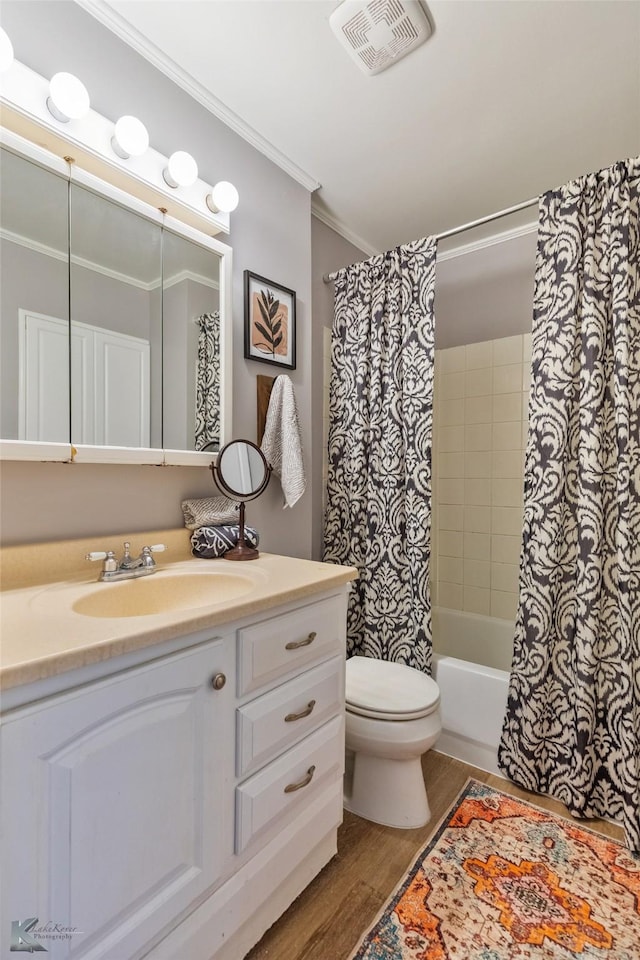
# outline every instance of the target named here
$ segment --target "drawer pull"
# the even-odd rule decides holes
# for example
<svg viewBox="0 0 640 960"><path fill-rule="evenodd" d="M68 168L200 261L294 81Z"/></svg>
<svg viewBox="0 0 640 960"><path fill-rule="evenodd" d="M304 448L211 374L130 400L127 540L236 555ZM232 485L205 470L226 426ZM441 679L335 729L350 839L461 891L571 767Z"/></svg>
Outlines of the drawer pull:
<svg viewBox="0 0 640 960"><path fill-rule="evenodd" d="M284 789L284 793L292 793L308 785L312 780L315 770L315 765L312 765L308 770L306 776L299 782L287 785Z"/></svg>
<svg viewBox="0 0 640 960"><path fill-rule="evenodd" d="M292 722L309 716L312 712L315 706L316 702L315 700L311 700L308 704L307 708L302 711L298 713L290 713L285 716L285 722Z"/></svg>
<svg viewBox="0 0 640 960"><path fill-rule="evenodd" d="M294 650L311 644L318 634L314 631L309 634L307 638L299 641L294 641L288 642L285 646L285 650Z"/></svg>
<svg viewBox="0 0 640 960"><path fill-rule="evenodd" d="M216 690L221 690L225 686L226 682L226 676L222 673L218 673L212 677L210 682L212 687Z"/></svg>

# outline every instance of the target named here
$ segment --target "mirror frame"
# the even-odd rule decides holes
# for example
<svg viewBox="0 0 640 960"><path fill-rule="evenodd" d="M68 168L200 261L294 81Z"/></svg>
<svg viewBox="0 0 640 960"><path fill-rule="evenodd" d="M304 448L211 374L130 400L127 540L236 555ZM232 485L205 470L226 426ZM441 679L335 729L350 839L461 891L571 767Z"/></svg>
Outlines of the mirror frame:
<svg viewBox="0 0 640 960"><path fill-rule="evenodd" d="M216 461L212 461L209 465L215 484L224 495L239 502L249 502L259 497L266 489L270 480L272 469L263 452L256 443L242 438L236 438L221 446ZM258 453L264 462L265 474L260 484L249 494L240 493L232 488L224 479L221 465L224 452L234 445L244 443Z"/></svg>
<svg viewBox="0 0 640 960"><path fill-rule="evenodd" d="M221 372L220 395L221 401L220 450L231 436L232 414L232 366L233 362L232 297L232 247L158 210L128 191L121 189L61 158L47 150L0 126L0 144L6 149L104 197L125 207L166 229L209 250L219 257L219 307L222 320L221 329ZM81 463L170 465L210 467L212 451L195 451L160 448L145 448L87 445L66 443L0 439L0 460L72 462Z"/></svg>

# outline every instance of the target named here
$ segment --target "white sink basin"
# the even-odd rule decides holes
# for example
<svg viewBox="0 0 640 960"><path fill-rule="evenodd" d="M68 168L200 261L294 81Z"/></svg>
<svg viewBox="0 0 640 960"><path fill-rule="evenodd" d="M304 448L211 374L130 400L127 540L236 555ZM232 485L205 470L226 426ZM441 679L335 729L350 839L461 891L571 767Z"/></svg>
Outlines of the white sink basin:
<svg viewBox="0 0 640 960"><path fill-rule="evenodd" d="M94 618L117 618L151 616L169 612L205 607L235 599L254 589L255 581L251 578L224 572L154 574L146 577L111 583L96 584L95 588L79 597L70 606L75 613Z"/></svg>

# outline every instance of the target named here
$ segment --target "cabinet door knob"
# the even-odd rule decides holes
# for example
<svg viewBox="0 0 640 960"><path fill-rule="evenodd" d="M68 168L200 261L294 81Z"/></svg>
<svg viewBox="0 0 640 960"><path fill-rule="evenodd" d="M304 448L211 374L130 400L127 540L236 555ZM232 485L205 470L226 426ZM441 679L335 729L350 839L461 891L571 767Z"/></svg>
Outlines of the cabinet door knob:
<svg viewBox="0 0 640 960"><path fill-rule="evenodd" d="M226 678L225 674L221 673L216 673L212 678L210 682L212 687L216 690L221 690L225 686L226 682Z"/></svg>
<svg viewBox="0 0 640 960"><path fill-rule="evenodd" d="M310 715L313 710L315 706L316 701L312 699L308 704L307 708L302 711L298 713L290 713L285 716L285 722L292 722L301 719Z"/></svg>
<svg viewBox="0 0 640 960"><path fill-rule="evenodd" d="M308 785L312 779L316 768L313 764L308 770L306 776L299 782L287 785L284 789L284 793L289 793L294 792Z"/></svg>
<svg viewBox="0 0 640 960"><path fill-rule="evenodd" d="M300 648L311 644L318 634L314 631L309 634L305 639L297 641L291 641L286 644L285 647L286 650L292 650Z"/></svg>

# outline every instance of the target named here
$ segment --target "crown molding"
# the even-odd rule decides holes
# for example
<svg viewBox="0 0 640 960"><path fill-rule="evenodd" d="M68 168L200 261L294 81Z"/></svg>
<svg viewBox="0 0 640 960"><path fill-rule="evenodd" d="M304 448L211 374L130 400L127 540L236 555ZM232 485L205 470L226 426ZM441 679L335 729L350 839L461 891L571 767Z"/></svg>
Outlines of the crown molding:
<svg viewBox="0 0 640 960"><path fill-rule="evenodd" d="M75 2L131 47L253 147L278 166L306 189L312 192L320 188L320 183L281 152L176 63L130 24L103 0L75 0Z"/></svg>
<svg viewBox="0 0 640 960"><path fill-rule="evenodd" d="M340 221L335 218L323 208L312 197L311 208L311 212L314 217L323 223L350 243L369 256L375 256L381 252L379 249L375 248L362 238L349 229Z"/></svg>

